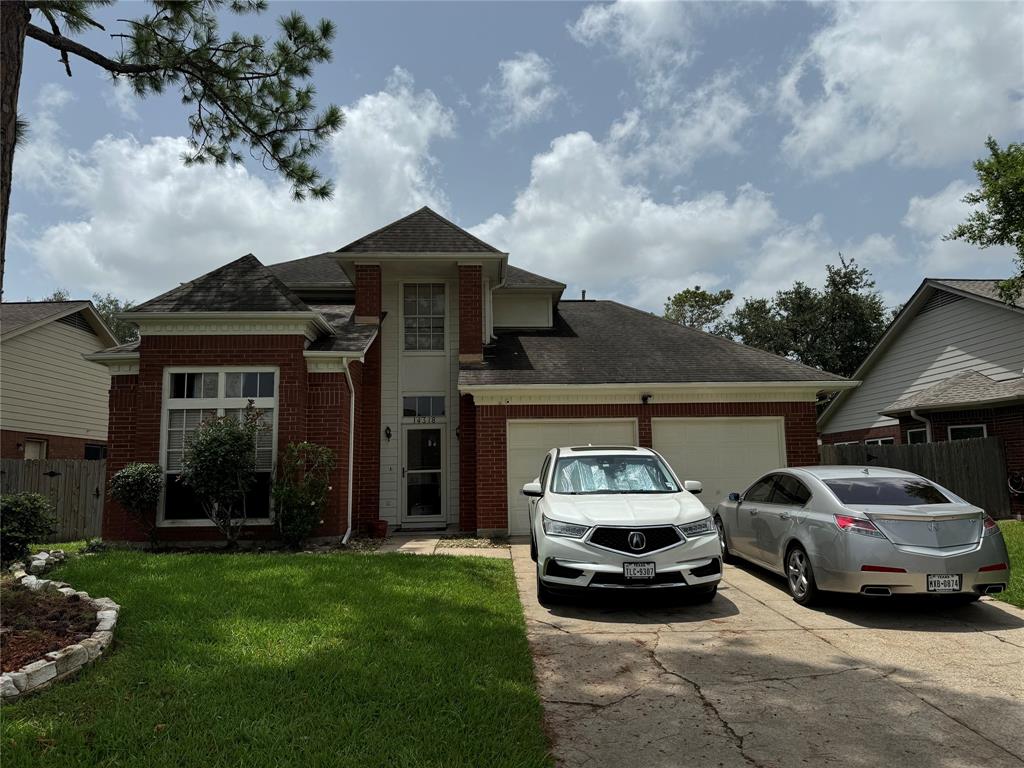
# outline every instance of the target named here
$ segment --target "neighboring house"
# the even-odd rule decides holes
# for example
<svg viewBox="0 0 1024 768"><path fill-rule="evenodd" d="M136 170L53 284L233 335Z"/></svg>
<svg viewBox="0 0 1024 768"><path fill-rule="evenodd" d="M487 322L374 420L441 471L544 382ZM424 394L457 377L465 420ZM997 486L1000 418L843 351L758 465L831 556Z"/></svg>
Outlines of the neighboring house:
<svg viewBox="0 0 1024 768"><path fill-rule="evenodd" d="M346 533L350 513L356 530L366 530L381 521L402 529L445 528L484 533L527 533L527 509L518 489L538 474L546 451L553 446L584 443L652 446L662 451L683 476L705 482L707 504L747 485L759 473L778 466L817 463L816 395L855 386L853 382L609 301L563 300L565 284L510 266L507 255L425 208L334 251L267 267L250 254L138 306L124 316L140 327L140 341L91 356L111 368L109 472L132 460L162 463L169 479L158 517L164 539L199 540L214 535L194 500L176 480L189 432L211 414L235 414L251 400L263 413L267 429L256 451L260 480L249 502L254 536L271 536L268 486L276 457L289 442L307 439L332 448L338 458L330 504L318 534L331 537ZM146 534L110 501L104 515L104 539L139 540Z"/></svg>
<svg viewBox="0 0 1024 768"><path fill-rule="evenodd" d="M83 356L111 346L116 341L89 300L57 302L3 302L0 306L0 457L23 459L99 459L104 457L107 442L109 373L105 367L86 360Z"/></svg>
<svg viewBox="0 0 1024 768"><path fill-rule="evenodd" d="M820 417L818 425L823 443L835 444L852 442L902 444L991 436L1002 436L1007 456L1007 472L1024 472L1024 300L1010 306L999 299L996 280L925 279L854 376L861 384L856 390L841 392Z"/></svg>

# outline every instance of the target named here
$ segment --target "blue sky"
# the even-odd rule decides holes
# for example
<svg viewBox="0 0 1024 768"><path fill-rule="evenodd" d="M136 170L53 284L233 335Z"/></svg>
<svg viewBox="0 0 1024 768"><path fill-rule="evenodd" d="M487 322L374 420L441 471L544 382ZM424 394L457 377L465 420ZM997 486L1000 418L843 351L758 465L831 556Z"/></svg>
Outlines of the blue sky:
<svg viewBox="0 0 1024 768"><path fill-rule="evenodd" d="M276 19L297 6L308 18L330 17L338 26L334 60L314 73L320 101L341 104L349 123L329 144L319 164L338 184L334 201L294 204L284 183L251 160L242 169L182 168L187 113L174 92L140 101L87 62L74 62L70 80L50 49L28 40L19 109L32 123L29 140L16 157L5 298L39 297L59 286L78 296L101 290L140 301L250 251L267 264L334 248L426 203L508 252L513 263L569 283L568 295L614 298L657 311L668 294L697 283L747 296L769 294L798 278L817 285L840 250L870 267L889 303L904 300L924 276L1003 276L1009 272L1011 253L940 241L968 210L959 200L975 181L971 167L989 133L1005 143L1024 136L1024 3L803 4L799 3L320 3L274 3L261 17L224 17L223 28L274 34ZM102 10L108 32L146 9L137 2ZM100 50L114 50L103 32L86 36Z"/></svg>

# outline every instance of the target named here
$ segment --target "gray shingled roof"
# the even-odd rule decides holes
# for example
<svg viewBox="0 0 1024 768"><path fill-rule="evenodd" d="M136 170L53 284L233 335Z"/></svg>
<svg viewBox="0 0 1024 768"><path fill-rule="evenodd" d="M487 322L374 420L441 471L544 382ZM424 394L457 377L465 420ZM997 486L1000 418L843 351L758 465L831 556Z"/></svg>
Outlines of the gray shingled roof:
<svg viewBox="0 0 1024 768"><path fill-rule="evenodd" d="M990 279L939 279L933 278L932 282L947 286L951 288L992 300L1002 302L998 287L1000 280ZM1024 308L1024 296L1020 296L1014 304L1018 307Z"/></svg>
<svg viewBox="0 0 1024 768"><path fill-rule="evenodd" d="M377 331L377 325L358 325L353 322L354 305L348 304L310 304L312 310L320 313L327 321L335 333L334 337L323 337L315 341L308 347L309 351L362 352L367 348Z"/></svg>
<svg viewBox="0 0 1024 768"><path fill-rule="evenodd" d="M612 301L561 301L555 316L555 325L551 330L499 332L497 342L485 349L484 362L460 367L459 386L486 385L676 383L714 382L841 381L845 379L754 348L667 321L662 318Z"/></svg>
<svg viewBox="0 0 1024 768"><path fill-rule="evenodd" d="M356 240L339 249L339 253L423 252L475 252L502 253L499 250L477 238L425 206L415 212Z"/></svg>
<svg viewBox="0 0 1024 768"><path fill-rule="evenodd" d="M266 266L272 272L288 286L316 287L341 289L352 288L352 283L338 263L336 252L326 252L290 261Z"/></svg>
<svg viewBox="0 0 1024 768"><path fill-rule="evenodd" d="M965 406L976 406L1024 399L1024 376L1003 381L997 381L976 371L968 370L955 374L932 386L901 399L882 411L882 415L894 415L915 410L934 410Z"/></svg>
<svg viewBox="0 0 1024 768"><path fill-rule="evenodd" d="M513 289L520 288L559 289L565 290L566 284L536 274L508 264L504 287Z"/></svg>
<svg viewBox="0 0 1024 768"><path fill-rule="evenodd" d="M32 325L51 317L55 317L68 314L73 311L79 311L89 306L89 301L58 301L56 302L3 302L0 306L0 331L5 335L11 334L26 326Z"/></svg>
<svg viewBox="0 0 1024 768"><path fill-rule="evenodd" d="M132 308L131 312L244 312L309 311L309 307L284 283L251 253L186 283L142 304Z"/></svg>

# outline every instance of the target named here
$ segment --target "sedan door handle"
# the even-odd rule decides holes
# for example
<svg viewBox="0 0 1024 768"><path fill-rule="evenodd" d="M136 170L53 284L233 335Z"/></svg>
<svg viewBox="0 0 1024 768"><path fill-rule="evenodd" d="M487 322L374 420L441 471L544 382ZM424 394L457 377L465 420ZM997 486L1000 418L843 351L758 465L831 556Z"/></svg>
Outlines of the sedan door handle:
<svg viewBox="0 0 1024 768"><path fill-rule="evenodd" d="M755 516L758 514L758 510L755 508L748 508L749 513L751 516Z"/></svg>
<svg viewBox="0 0 1024 768"><path fill-rule="evenodd" d="M789 514L784 512L780 512L778 517L782 520L786 520L790 519L790 515Z"/></svg>

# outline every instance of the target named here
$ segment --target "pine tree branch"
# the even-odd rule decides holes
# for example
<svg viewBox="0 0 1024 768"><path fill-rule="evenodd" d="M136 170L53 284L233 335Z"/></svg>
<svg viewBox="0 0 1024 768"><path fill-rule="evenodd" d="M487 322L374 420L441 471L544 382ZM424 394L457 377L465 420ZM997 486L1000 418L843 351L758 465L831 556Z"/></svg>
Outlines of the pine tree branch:
<svg viewBox="0 0 1024 768"><path fill-rule="evenodd" d="M33 24L29 24L25 35L63 53L70 53L93 63L114 74L137 75L153 74L167 68L161 65L153 64L148 65L124 63L111 59L76 41L66 38L59 34L53 34Z"/></svg>

